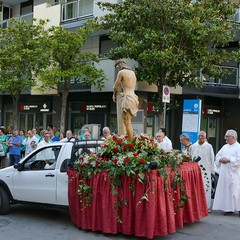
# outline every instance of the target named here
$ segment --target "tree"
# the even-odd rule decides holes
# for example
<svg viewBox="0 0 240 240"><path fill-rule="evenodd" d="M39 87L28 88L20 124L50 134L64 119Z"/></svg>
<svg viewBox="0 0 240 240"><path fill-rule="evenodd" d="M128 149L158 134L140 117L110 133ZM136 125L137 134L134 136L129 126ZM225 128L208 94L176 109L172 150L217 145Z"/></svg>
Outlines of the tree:
<svg viewBox="0 0 240 240"><path fill-rule="evenodd" d="M49 63L49 67L39 74L42 85L43 88L56 89L59 95L62 99L62 103L60 127L61 131L65 131L65 125L67 101L71 83L72 80L76 80L83 85L95 85L100 90L103 86L103 82L105 79L103 71L95 67L94 62L98 62L99 60L98 54L96 54L84 51L83 47L86 42L89 35L94 29L94 24L88 23L79 28L75 32L69 31L67 29L60 26L54 26L49 29L48 45Z"/></svg>
<svg viewBox="0 0 240 240"><path fill-rule="evenodd" d="M33 72L37 73L39 69L45 66L45 59L43 39L44 33L44 29L45 21L40 21L33 25L30 25L25 22L12 19L8 28L0 28L0 90L4 93L8 93L12 96L13 104L13 122L8 124L12 124L14 128L18 128L18 122L17 120L19 108L18 110L20 95L25 92L35 85L35 80L33 77Z"/></svg>
<svg viewBox="0 0 240 240"><path fill-rule="evenodd" d="M136 60L140 64L136 68L136 73L139 80L145 80L152 84L156 84L158 88L158 96L157 94L159 114L162 112L162 85L175 86L184 86L201 87L203 83L200 77L200 71L205 74L211 77L216 76L223 76L225 73L217 66L230 60L234 60L235 54L226 50L229 42L233 41L234 35L233 24L230 20L236 11L237 5L230 0L198 0L194 1L190 0L167 0L163 1L155 0L126 0L119 4L104 3L102 2L97 4L104 10L108 10L107 14L98 20L100 25L108 29L108 34L113 41L118 44L117 48L111 50L109 55L110 59L129 58Z"/></svg>

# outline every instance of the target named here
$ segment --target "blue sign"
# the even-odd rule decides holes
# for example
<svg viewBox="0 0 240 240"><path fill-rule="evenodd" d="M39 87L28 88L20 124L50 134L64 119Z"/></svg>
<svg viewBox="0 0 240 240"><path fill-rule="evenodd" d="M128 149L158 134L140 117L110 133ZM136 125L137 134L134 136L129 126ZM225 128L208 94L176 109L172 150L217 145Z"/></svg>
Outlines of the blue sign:
<svg viewBox="0 0 240 240"><path fill-rule="evenodd" d="M201 100L197 99L193 99L195 100L184 100L183 109L182 129L182 134L188 134L190 138L190 142L195 143L198 139L198 134L200 130L201 118Z"/></svg>

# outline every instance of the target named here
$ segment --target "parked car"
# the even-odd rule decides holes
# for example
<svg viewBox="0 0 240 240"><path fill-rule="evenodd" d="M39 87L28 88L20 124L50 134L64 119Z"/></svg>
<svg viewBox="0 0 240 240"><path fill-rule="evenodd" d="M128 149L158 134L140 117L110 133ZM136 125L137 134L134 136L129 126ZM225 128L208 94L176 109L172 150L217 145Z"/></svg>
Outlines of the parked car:
<svg viewBox="0 0 240 240"><path fill-rule="evenodd" d="M52 205L57 206L68 207L68 178L66 173L69 163L72 163L79 158L80 154L89 150L97 152L103 142L102 140L78 141L71 139L70 141L64 142L55 142L35 150L30 154L24 158L17 164L0 170L0 214L7 214L10 210L11 204L18 203L32 203Z"/></svg>

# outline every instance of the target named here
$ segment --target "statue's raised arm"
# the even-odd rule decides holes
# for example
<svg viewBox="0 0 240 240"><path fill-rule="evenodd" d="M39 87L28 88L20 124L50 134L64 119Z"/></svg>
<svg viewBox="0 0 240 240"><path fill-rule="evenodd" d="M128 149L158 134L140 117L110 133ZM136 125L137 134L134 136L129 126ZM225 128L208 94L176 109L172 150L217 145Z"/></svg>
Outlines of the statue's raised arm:
<svg viewBox="0 0 240 240"><path fill-rule="evenodd" d="M133 141L133 130L131 122L133 116L136 116L138 109L138 97L135 93L136 84L137 80L134 71L128 66L126 64L124 60L121 59L116 62L115 66L118 71L117 77L113 87L113 100L117 105L117 111L118 133L120 135L124 135L127 133L129 141Z"/></svg>

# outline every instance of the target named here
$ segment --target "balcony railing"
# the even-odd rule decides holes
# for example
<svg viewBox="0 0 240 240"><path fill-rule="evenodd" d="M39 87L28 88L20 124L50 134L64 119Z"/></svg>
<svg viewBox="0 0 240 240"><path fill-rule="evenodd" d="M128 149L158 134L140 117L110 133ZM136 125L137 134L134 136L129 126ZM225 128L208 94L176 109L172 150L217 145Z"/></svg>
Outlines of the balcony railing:
<svg viewBox="0 0 240 240"><path fill-rule="evenodd" d="M240 8L239 10L238 8L236 13L233 17L233 21L237 23L240 23Z"/></svg>
<svg viewBox="0 0 240 240"><path fill-rule="evenodd" d="M93 16L93 12L94 0L78 0L71 2L63 4L62 3L61 14L61 22L74 21L81 19L89 18Z"/></svg>
<svg viewBox="0 0 240 240"><path fill-rule="evenodd" d="M22 15L18 17L14 17L13 19L20 20L22 20L29 24L33 24L33 13L29 13L31 14ZM0 22L0 27L2 28L6 28L10 26L10 25L13 26L13 25L14 24L9 21L13 18L9 19L1 21Z"/></svg>
<svg viewBox="0 0 240 240"><path fill-rule="evenodd" d="M202 76L205 81L206 84L209 85L227 86L232 87L237 87L239 84L239 71L237 67L221 66L220 67L222 70L227 72L225 76L222 78L212 78L208 76L204 75Z"/></svg>

